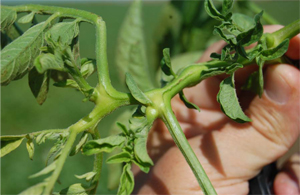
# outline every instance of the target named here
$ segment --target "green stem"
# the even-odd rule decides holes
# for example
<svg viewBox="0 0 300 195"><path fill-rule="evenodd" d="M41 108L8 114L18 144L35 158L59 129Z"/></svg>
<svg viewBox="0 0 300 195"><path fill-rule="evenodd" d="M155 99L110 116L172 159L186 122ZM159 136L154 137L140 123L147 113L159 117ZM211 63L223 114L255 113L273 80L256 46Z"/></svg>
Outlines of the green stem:
<svg viewBox="0 0 300 195"><path fill-rule="evenodd" d="M276 46L286 39L290 39L300 33L300 19L297 20L289 24L283 28L280 29L270 34L273 38L273 46Z"/></svg>
<svg viewBox="0 0 300 195"><path fill-rule="evenodd" d="M39 14L45 15L46 14L52 14L58 12L61 14L61 17L78 18L80 18L87 22L94 24L97 20L99 17L99 16L93 13L81 10L70 8L58 7L54 6L34 5L28 4L30 5L11 6L1 6L10 9L12 9L18 12L23 12L36 11L38 15Z"/></svg>
<svg viewBox="0 0 300 195"><path fill-rule="evenodd" d="M57 159L56 167L49 180L47 183L47 185L43 193L44 195L48 195L51 194L53 187L59 176L65 162L66 158L67 158L75 140L77 135L77 133L73 127L71 130L70 128L70 136L69 136L65 146L64 147L62 151L62 153L58 160Z"/></svg>
<svg viewBox="0 0 300 195"><path fill-rule="evenodd" d="M94 186L95 186L90 192L90 194L96 194L98 185L101 175L103 160L103 153L100 153L95 155L93 172L96 172L96 174L93 179L91 185ZM98 130L96 128L93 135L93 139L99 139L101 138Z"/></svg>
<svg viewBox="0 0 300 195"><path fill-rule="evenodd" d="M128 94L117 91L111 84L111 82L109 72L107 54L107 43L106 26L105 21L104 21L100 18L99 17L96 23L95 22L96 28L96 55L97 69L99 80L99 84L101 84L104 88L107 93L112 97L116 99L126 99L128 98Z"/></svg>
<svg viewBox="0 0 300 195"><path fill-rule="evenodd" d="M194 152L186 138L173 112L171 106L170 101L171 100L167 99L163 102L168 102L162 110L161 108L161 117L164 122L166 125L173 139L188 163L194 174L204 194L209 195L215 195L217 194L203 168Z"/></svg>

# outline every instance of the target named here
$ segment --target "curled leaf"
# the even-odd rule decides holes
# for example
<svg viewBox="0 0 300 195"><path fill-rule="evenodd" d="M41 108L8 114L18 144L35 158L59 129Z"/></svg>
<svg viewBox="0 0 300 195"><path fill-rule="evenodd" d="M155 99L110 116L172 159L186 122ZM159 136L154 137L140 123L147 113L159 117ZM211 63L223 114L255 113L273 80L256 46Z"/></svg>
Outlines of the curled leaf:
<svg viewBox="0 0 300 195"><path fill-rule="evenodd" d="M134 186L134 178L133 174L131 170L131 164L127 163L123 168L123 171L120 179L120 183L119 188L117 194L120 195L127 195L132 193Z"/></svg>
<svg viewBox="0 0 300 195"><path fill-rule="evenodd" d="M88 192L92 190L92 188L84 185L80 183L76 183L78 184L74 184L70 186L69 187L62 190L61 190L59 194L62 195L86 195L90 194Z"/></svg>
<svg viewBox="0 0 300 195"><path fill-rule="evenodd" d="M86 179L87 182L91 181L96 174L96 172L91 171L93 172L88 172L84 174L80 175L75 175L76 178L81 179Z"/></svg>
<svg viewBox="0 0 300 195"><path fill-rule="evenodd" d="M49 165L47 166L43 169L37 173L30 176L29 178L35 178L49 173L53 171L56 167L56 161L53 162Z"/></svg>
<svg viewBox="0 0 300 195"><path fill-rule="evenodd" d="M0 157L2 157L6 155L12 151L19 147L25 137L26 136L2 136L0 137L1 139L1 150L0 150L1 152Z"/></svg>
<svg viewBox="0 0 300 195"><path fill-rule="evenodd" d="M46 182L42 182L44 183L39 183L21 192L19 195L41 195L43 193L44 189L47 184Z"/></svg>
<svg viewBox="0 0 300 195"><path fill-rule="evenodd" d="M130 162L132 158L131 154L128 152L124 151L120 153L112 156L108 158L106 162L110 164L115 163Z"/></svg>
<svg viewBox="0 0 300 195"><path fill-rule="evenodd" d="M137 101L143 104L150 104L151 102L151 100L139 89L132 76L130 75L132 74L126 73L126 84L132 95Z"/></svg>
<svg viewBox="0 0 300 195"><path fill-rule="evenodd" d="M200 113L200 108L196 105L188 101L183 92L182 90L179 94L180 98L183 102L187 108L195 109L199 111Z"/></svg>
<svg viewBox="0 0 300 195"><path fill-rule="evenodd" d="M70 151L70 156L72 156L78 153L86 142L87 142L88 138L88 133L86 132L84 132L81 137L80 140L76 146L72 148L71 153Z"/></svg>
<svg viewBox="0 0 300 195"><path fill-rule="evenodd" d="M27 23L31 23L36 13L37 12L30 12L30 13L22 17L18 20L18 23L22 23L23 24Z"/></svg>
<svg viewBox="0 0 300 195"><path fill-rule="evenodd" d="M28 139L27 143L26 141L26 146L29 156L30 159L33 160L34 152L34 144L32 139Z"/></svg>
<svg viewBox="0 0 300 195"><path fill-rule="evenodd" d="M126 138L122 136L118 135L113 135L115 136L111 136L104 138L96 140L91 140L86 143L82 148L83 154L87 155L98 154L96 153L106 152L108 153L113 151L115 148L120 146L125 142Z"/></svg>
<svg viewBox="0 0 300 195"><path fill-rule="evenodd" d="M234 74L232 74L232 75L223 80L220 85L220 90L217 96L217 101L220 103L222 111L230 118L235 121L239 123L249 122L252 120L246 116L242 110L238 101L238 99L236 93L234 81Z"/></svg>

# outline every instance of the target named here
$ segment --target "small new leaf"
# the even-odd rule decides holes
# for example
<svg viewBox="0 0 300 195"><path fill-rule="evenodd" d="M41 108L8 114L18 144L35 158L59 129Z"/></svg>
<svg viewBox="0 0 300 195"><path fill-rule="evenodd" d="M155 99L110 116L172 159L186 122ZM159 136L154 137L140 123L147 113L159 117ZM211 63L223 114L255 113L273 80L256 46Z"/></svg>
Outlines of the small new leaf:
<svg viewBox="0 0 300 195"><path fill-rule="evenodd" d="M230 118L235 121L239 123L249 122L252 120L246 116L242 110L238 101L238 99L236 93L234 82L234 74L232 74L232 75L223 80L220 85L220 90L217 96L217 101L220 103L222 111Z"/></svg>
<svg viewBox="0 0 300 195"><path fill-rule="evenodd" d="M74 184L60 191L60 195L87 195L89 194L88 192L92 189L80 183L76 183L78 184Z"/></svg>
<svg viewBox="0 0 300 195"><path fill-rule="evenodd" d="M258 93L259 97L261 97L263 93L264 84L263 73L263 66L265 61L259 56L260 57L256 57L256 62L259 67L258 74Z"/></svg>
<svg viewBox="0 0 300 195"><path fill-rule="evenodd" d="M18 23L22 23L23 24L27 23L31 23L34 17L36 12L32 12L22 17L18 20Z"/></svg>
<svg viewBox="0 0 300 195"><path fill-rule="evenodd" d="M43 193L44 189L47 184L46 182L42 182L44 183L39 183L21 192L19 195L41 195Z"/></svg>
<svg viewBox="0 0 300 195"><path fill-rule="evenodd" d="M34 144L32 139L28 139L27 143L26 141L26 146L29 156L30 159L33 160L34 152L35 148L34 150Z"/></svg>
<svg viewBox="0 0 300 195"><path fill-rule="evenodd" d="M122 131L126 136L130 136L130 132L129 131L125 125L119 122L116 123L119 128L120 126L120 128Z"/></svg>
<svg viewBox="0 0 300 195"><path fill-rule="evenodd" d="M115 148L120 146L125 142L126 138L122 136L118 135L113 135L115 136L111 136L104 138L101 139L88 141L82 148L83 154L87 155L91 155L103 152L107 152L108 153L112 152Z"/></svg>
<svg viewBox="0 0 300 195"><path fill-rule="evenodd" d="M179 94L180 98L185 105L187 107L191 109L195 109L199 111L200 113L200 108L196 105L195 104L188 101L183 92L182 90Z"/></svg>
<svg viewBox="0 0 300 195"><path fill-rule="evenodd" d="M74 88L80 90L80 89L79 85L76 83L77 82L71 79L67 79L67 80L57 82L53 84L53 85L57 87L68 88Z"/></svg>
<svg viewBox="0 0 300 195"><path fill-rule="evenodd" d="M175 77L176 77L176 75L172 69L171 62L170 54L170 50L169 48L165 48L163 51L163 58L161 64L161 68L164 73L169 76L172 75Z"/></svg>
<svg viewBox="0 0 300 195"><path fill-rule="evenodd" d="M254 93L259 95L261 92L261 86L259 84L259 71L256 71L252 73L248 78L245 83L242 87L243 90L248 90L254 92Z"/></svg>
<svg viewBox="0 0 300 195"><path fill-rule="evenodd" d="M1 152L0 157L2 157L6 155L12 151L19 147L25 137L26 136L2 136L0 137L1 139Z"/></svg>
<svg viewBox="0 0 300 195"><path fill-rule="evenodd" d="M78 153L86 142L87 142L88 138L88 133L86 132L84 132L81 137L80 140L76 146L72 148L72 149L69 155L72 156Z"/></svg>
<svg viewBox="0 0 300 195"><path fill-rule="evenodd" d="M123 167L123 171L120 179L120 183L119 188L117 194L118 195L127 195L132 193L134 186L134 178L133 174L131 170L131 164L128 163Z"/></svg>
<svg viewBox="0 0 300 195"><path fill-rule="evenodd" d="M38 72L42 74L43 73L47 70L51 70L51 69L60 71L64 71L64 65L63 61L58 58L54 55L50 53L44 54L46 53L44 53L40 55L34 60L34 64Z"/></svg>
<svg viewBox="0 0 300 195"><path fill-rule="evenodd" d="M134 81L132 76L130 75L132 74L126 73L126 84L132 95L137 101L143 104L148 105L152 103L150 99L139 89L137 85Z"/></svg>
<svg viewBox="0 0 300 195"><path fill-rule="evenodd" d="M95 172L91 171L93 172L88 172L82 175L75 175L76 178L80 179L84 179L88 182L92 180L96 174L96 172Z"/></svg>
<svg viewBox="0 0 300 195"><path fill-rule="evenodd" d="M126 163L131 161L132 157L130 153L128 152L124 151L120 153L112 156L108 158L106 162L109 164L116 163L121 163L126 162Z"/></svg>
<svg viewBox="0 0 300 195"><path fill-rule="evenodd" d="M226 16L230 11L233 5L233 0L223 0L222 9L222 14Z"/></svg>

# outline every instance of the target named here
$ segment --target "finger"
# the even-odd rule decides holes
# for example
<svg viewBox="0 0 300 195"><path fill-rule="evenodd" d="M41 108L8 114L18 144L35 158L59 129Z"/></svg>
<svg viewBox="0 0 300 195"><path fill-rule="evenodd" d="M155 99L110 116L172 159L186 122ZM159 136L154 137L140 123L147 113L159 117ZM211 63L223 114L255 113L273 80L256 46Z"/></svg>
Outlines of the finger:
<svg viewBox="0 0 300 195"><path fill-rule="evenodd" d="M282 170L276 177L274 183L274 191L276 195L290 195L299 194L300 192L299 187L300 183L300 154L296 153L286 162Z"/></svg>
<svg viewBox="0 0 300 195"><path fill-rule="evenodd" d="M207 136L197 136L189 139L189 142L216 190L218 194L247 194L248 183L243 177L239 178L232 173L243 173L248 172L248 170L238 166L237 167L238 161L231 162L229 154L227 150L230 145L234 147L233 143L225 139L214 141L219 138L218 136L219 132L208 133ZM165 152L161 159L156 163L146 181L137 194L183 194L196 195L203 194L195 177L180 151L177 147L173 147L166 152ZM231 141L232 136L228 137ZM226 179L227 177L231 179Z"/></svg>

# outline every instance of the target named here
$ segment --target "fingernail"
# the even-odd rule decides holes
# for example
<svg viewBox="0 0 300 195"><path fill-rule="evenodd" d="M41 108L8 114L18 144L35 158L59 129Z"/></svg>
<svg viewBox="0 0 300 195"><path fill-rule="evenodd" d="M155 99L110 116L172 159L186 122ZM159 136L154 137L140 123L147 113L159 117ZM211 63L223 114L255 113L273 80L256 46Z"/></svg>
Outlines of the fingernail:
<svg viewBox="0 0 300 195"><path fill-rule="evenodd" d="M279 104L284 104L288 102L290 95L292 90L286 79L288 79L290 69L283 67L286 65L276 65L278 66L268 68L265 81L266 81L265 92L267 97L273 101Z"/></svg>

